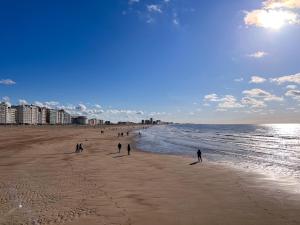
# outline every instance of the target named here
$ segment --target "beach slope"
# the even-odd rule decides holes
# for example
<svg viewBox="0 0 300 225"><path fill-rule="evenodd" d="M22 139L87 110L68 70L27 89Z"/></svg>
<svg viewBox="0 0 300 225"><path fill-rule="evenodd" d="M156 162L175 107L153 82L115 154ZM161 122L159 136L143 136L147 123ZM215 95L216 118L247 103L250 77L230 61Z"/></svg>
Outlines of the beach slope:
<svg viewBox="0 0 300 225"><path fill-rule="evenodd" d="M128 157L126 146L133 141L133 135L118 138L116 133L132 129L128 127L116 128L106 128L102 135L100 129L88 128L60 127L0 127L0 224L64 224L69 225L100 224L132 224L151 225L155 224L172 225L180 224L185 225L200 224L265 225L300 224L300 202L297 194L280 191L258 176L208 163L191 165L193 159L176 156L159 155L141 152L133 149L132 154ZM79 154L74 153L76 143L83 143L84 151ZM123 146L120 154L116 151L119 141Z"/></svg>

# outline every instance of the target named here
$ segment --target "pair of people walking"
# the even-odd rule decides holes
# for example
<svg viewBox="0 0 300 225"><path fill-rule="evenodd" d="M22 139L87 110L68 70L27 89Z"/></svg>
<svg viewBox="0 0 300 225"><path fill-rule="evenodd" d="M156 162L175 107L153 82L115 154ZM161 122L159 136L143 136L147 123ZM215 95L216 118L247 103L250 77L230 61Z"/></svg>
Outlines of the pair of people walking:
<svg viewBox="0 0 300 225"><path fill-rule="evenodd" d="M76 145L76 149L75 152L78 153L83 152L84 148L83 149L83 144L81 143Z"/></svg>
<svg viewBox="0 0 300 225"><path fill-rule="evenodd" d="M128 155L130 155L131 149L131 147L129 143L127 147ZM122 144L120 142L118 145L119 154L120 153L122 148Z"/></svg>

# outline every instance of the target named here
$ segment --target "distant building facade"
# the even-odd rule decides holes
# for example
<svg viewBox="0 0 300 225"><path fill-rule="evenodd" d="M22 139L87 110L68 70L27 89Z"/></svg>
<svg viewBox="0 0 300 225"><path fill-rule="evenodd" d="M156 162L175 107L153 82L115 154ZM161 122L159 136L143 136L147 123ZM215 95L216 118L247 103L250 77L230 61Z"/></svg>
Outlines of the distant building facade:
<svg viewBox="0 0 300 225"><path fill-rule="evenodd" d="M8 123L11 124L16 124L17 122L17 114L18 116L17 112L17 108L13 107L10 107L8 110L9 115L9 119Z"/></svg>
<svg viewBox="0 0 300 225"><path fill-rule="evenodd" d="M16 123L21 124L33 125L37 125L38 123L38 108L37 106L29 105L20 105L13 108L16 108L15 116L16 118Z"/></svg>
<svg viewBox="0 0 300 225"><path fill-rule="evenodd" d="M38 107L38 123L39 125L43 125L47 124L47 108L43 107Z"/></svg>
<svg viewBox="0 0 300 225"><path fill-rule="evenodd" d="M8 124L10 120L9 109L9 105L7 103L3 102L1 103L0 104L0 124Z"/></svg>
<svg viewBox="0 0 300 225"><path fill-rule="evenodd" d="M64 125L68 125L72 123L72 118L70 114L65 111L64 112L64 116L63 123Z"/></svg>
<svg viewBox="0 0 300 225"><path fill-rule="evenodd" d="M73 124L82 125L87 125L88 123L88 118L85 116L76 116L78 117L74 117L72 118L72 122Z"/></svg>
<svg viewBox="0 0 300 225"><path fill-rule="evenodd" d="M99 125L99 120L94 118L95 119L90 119L88 120L88 124L91 126L95 126Z"/></svg>
<svg viewBox="0 0 300 225"><path fill-rule="evenodd" d="M41 107L33 105L26 105L10 106L10 104L1 101L0 106L0 124L18 124L31 125L35 125L40 124L38 125L52 124L50 125L60 124L62 125L71 124L71 115L65 111L61 110L49 109L45 107Z"/></svg>
<svg viewBox="0 0 300 225"><path fill-rule="evenodd" d="M54 109L47 109L47 118L46 120L48 124L52 125L56 125L58 122L58 111Z"/></svg>

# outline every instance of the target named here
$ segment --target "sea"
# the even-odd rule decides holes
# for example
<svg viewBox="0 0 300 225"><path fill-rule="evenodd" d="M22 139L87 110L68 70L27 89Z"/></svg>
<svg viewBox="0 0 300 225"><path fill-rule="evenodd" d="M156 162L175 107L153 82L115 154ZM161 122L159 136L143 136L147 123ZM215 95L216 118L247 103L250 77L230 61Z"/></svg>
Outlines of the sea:
<svg viewBox="0 0 300 225"><path fill-rule="evenodd" d="M141 134L137 141L137 147L146 151L163 154L182 155L192 157L196 159L196 153L199 148L202 152L204 161L208 161L218 163L245 170L263 174L267 177L282 182L294 182L298 188L300 184L300 124L272 124L250 125L206 125L184 124L178 125L167 125L153 126L147 129L140 130ZM300 193L300 189L296 190Z"/></svg>

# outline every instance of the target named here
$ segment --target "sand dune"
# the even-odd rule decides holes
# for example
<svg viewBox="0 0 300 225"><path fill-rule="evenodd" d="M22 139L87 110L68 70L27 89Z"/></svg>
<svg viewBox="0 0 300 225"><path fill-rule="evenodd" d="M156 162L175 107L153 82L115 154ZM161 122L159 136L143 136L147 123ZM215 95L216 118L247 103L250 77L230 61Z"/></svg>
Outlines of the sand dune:
<svg viewBox="0 0 300 225"><path fill-rule="evenodd" d="M133 136L118 138L117 134L120 130L127 131L128 127L110 129L106 128L104 136L100 134L100 130L92 128L57 127L17 127L10 128L0 127L0 224L64 224L69 225L98 224L164 224L168 225L209 224L300 224L300 203L298 195L285 192L280 192L265 181L254 175L244 173L208 163L190 166L192 159L175 156L156 155L139 151L134 149L131 156L127 156L125 146L132 141ZM84 143L85 152L79 154L74 153L76 143ZM120 141L123 145L123 149L119 155L116 146Z"/></svg>

